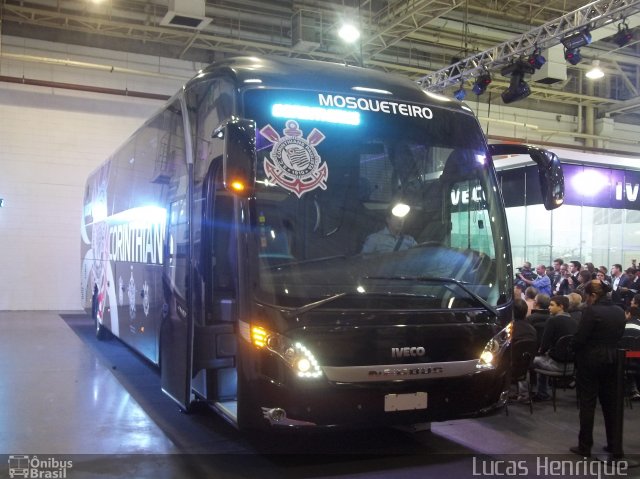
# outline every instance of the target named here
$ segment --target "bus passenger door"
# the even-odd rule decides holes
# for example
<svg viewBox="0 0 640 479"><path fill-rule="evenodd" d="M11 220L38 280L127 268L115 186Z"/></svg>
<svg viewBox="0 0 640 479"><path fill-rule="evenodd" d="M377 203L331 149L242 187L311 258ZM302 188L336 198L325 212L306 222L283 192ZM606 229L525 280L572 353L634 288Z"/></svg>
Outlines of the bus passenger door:
<svg viewBox="0 0 640 479"><path fill-rule="evenodd" d="M162 390L186 411L191 403L191 363L193 324L192 313L188 303L190 240L189 230L187 196L175 199L170 203L166 259L164 267L163 284L165 302L163 306L161 327L159 340L161 380Z"/></svg>
<svg viewBox="0 0 640 479"><path fill-rule="evenodd" d="M194 327L194 349L193 353L194 389L199 396L213 402L224 413L234 417L235 413L225 409L234 409L229 405L236 400L236 337L235 333L237 286L237 239L234 197L223 188L219 174L221 170L214 164L208 176L208 185L205 204L202 214L202 242L199 263L202 275L201 280L202 294L200 305L200 313Z"/></svg>

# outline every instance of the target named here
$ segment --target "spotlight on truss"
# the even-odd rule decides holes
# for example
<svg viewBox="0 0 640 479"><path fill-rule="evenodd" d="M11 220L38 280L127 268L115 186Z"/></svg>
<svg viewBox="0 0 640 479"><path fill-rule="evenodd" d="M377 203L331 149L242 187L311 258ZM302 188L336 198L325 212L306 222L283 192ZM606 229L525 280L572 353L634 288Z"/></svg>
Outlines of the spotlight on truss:
<svg viewBox="0 0 640 479"><path fill-rule="evenodd" d="M574 31L570 33L561 40L562 43L567 50L574 50L579 48L590 44L592 40L592 37L587 27L583 29Z"/></svg>
<svg viewBox="0 0 640 479"><path fill-rule="evenodd" d="M524 79L525 74L534 72L535 68L527 62L523 60L519 60L502 69L501 74L504 76L510 76L510 84L508 88L502 92L501 96L504 103L507 104L524 99L530 95L531 93L530 87Z"/></svg>
<svg viewBox="0 0 640 479"><path fill-rule="evenodd" d="M454 91L453 95L458 101L462 101L464 100L466 96L466 92L464 89L462 84L461 84L459 89L455 91Z"/></svg>
<svg viewBox="0 0 640 479"><path fill-rule="evenodd" d="M633 39L633 34L625 22L621 22L618 26L618 32L613 36L613 40L619 47L623 47Z"/></svg>
<svg viewBox="0 0 640 479"><path fill-rule="evenodd" d="M565 49L564 54L565 59L572 65L577 65L582 59L580 51L580 48L575 48L573 49Z"/></svg>
<svg viewBox="0 0 640 479"><path fill-rule="evenodd" d="M527 62L537 70L539 70L546 62L546 58L541 54L541 50L537 47L532 54L528 57Z"/></svg>
<svg viewBox="0 0 640 479"><path fill-rule="evenodd" d="M491 74L487 71L478 76L474 83L472 87L472 92L477 95L483 94L486 90L488 86L492 81Z"/></svg>

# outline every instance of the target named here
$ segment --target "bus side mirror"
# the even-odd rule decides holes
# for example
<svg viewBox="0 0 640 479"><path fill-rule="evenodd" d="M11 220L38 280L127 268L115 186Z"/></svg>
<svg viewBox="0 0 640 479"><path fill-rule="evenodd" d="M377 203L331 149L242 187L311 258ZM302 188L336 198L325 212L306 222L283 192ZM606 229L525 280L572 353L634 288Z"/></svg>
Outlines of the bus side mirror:
<svg viewBox="0 0 640 479"><path fill-rule="evenodd" d="M251 196L254 190L256 174L256 152L255 121L233 118L214 131L213 137L224 140L223 168L223 180L225 188L232 193L243 196Z"/></svg>
<svg viewBox="0 0 640 479"><path fill-rule="evenodd" d="M550 151L530 145L508 144L494 144L489 146L489 150L492 156L496 156L518 154L528 154L533 161L537 163L539 176L540 186L544 205L547 210L551 210L557 208L563 204L564 200L564 178L562 166L556 154Z"/></svg>

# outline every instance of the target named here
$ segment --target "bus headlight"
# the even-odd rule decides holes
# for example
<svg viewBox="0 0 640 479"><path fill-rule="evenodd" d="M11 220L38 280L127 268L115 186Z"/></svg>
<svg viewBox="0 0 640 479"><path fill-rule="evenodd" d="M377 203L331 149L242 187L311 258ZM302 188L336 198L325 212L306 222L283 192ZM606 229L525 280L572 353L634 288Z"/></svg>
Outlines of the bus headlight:
<svg viewBox="0 0 640 479"><path fill-rule="evenodd" d="M295 342L284 336L278 333L272 332L258 326L252 326L251 331L251 341L257 348L269 350L285 361L298 377L303 378L318 378L322 376L322 372L318 363L313 353L300 342Z"/></svg>
<svg viewBox="0 0 640 479"><path fill-rule="evenodd" d="M494 369L497 365L498 360L504 350L511 340L512 328L512 323L509 323L506 327L499 332L487 343L478 360L477 368L482 369Z"/></svg>

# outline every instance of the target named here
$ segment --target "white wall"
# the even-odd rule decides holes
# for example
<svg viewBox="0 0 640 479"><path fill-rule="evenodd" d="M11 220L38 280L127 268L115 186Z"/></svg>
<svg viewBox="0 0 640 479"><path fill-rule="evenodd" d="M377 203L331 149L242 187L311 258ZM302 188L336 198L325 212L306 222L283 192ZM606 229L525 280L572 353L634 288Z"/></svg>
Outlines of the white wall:
<svg viewBox="0 0 640 479"><path fill-rule="evenodd" d="M0 211L0 310L58 310L79 308L80 269L79 236L80 212L85 179L90 171L113 152L137 127L162 105L162 101L0 82L0 198L4 198L5 206ZM3 36L0 40L0 76L22 78L169 95L173 94L203 66L189 62ZM489 114L485 105L469 102L470 107L479 109L479 115L499 121L481 122L491 135L550 141L578 145L582 143L561 132L577 131L579 118L493 105ZM640 139L640 127L632 126L618 129L626 139ZM638 153L637 140L635 144L610 142L607 146ZM551 135L520 125L525 123L560 133Z"/></svg>
<svg viewBox="0 0 640 479"><path fill-rule="evenodd" d="M517 139L536 144L561 144L569 148L582 149L592 141L592 147L623 152L627 152L631 155L640 155L640 125L620 124L613 123L612 128L604 134L591 138L580 133L584 117L568 114L549 113L538 110L530 110L497 104L492 104L489 108L486 103L480 103L471 100L467 104L478 116L483 129L487 135Z"/></svg>
<svg viewBox="0 0 640 479"><path fill-rule="evenodd" d="M4 198L4 207L0 209L0 310L59 310L80 308L80 241L79 228L85 177L106 158L143 122L162 105L162 101L31 86L0 82L0 198ZM179 89L184 80L157 78L153 76L112 74L86 69L53 66L37 62L22 62L0 56L0 75L28 78L171 95ZM139 62L111 52L57 45L44 42L27 42L2 37L2 52L47 56L56 54L91 63L104 56L102 63L124 65L134 69L157 68L158 59ZM176 65L172 66L172 75L188 78L194 74L193 65L184 63L181 75L175 75Z"/></svg>

